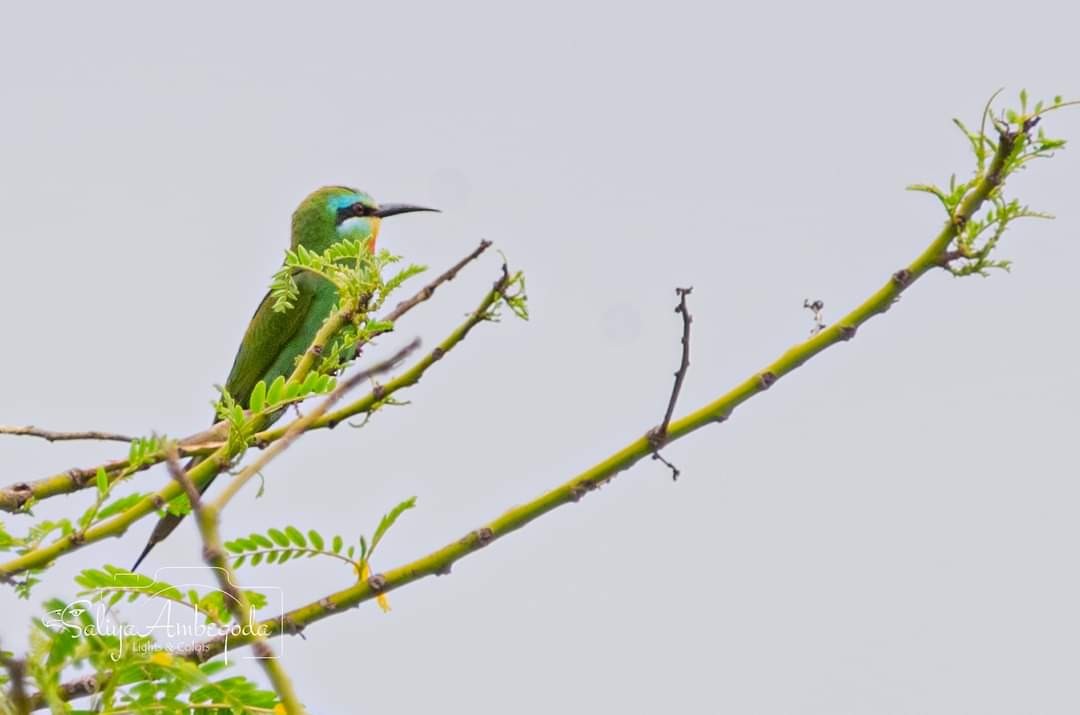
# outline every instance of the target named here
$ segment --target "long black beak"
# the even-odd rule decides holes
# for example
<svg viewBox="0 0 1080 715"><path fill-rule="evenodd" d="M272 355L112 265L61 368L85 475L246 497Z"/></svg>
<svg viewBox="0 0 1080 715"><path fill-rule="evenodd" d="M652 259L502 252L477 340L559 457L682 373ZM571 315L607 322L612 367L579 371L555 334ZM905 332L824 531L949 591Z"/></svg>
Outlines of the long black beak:
<svg viewBox="0 0 1080 715"><path fill-rule="evenodd" d="M384 203L380 205L380 208L372 215L382 218L399 214L414 212L439 212L439 210L420 206L398 203Z"/></svg>

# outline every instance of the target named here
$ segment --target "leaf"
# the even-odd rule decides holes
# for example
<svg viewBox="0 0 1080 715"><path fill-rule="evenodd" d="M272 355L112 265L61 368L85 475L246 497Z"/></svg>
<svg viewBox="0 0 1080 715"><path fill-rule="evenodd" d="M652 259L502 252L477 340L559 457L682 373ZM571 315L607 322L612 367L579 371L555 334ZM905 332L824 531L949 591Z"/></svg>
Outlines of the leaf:
<svg viewBox="0 0 1080 715"><path fill-rule="evenodd" d="M287 400L292 400L299 396L302 384L294 381L286 384L284 399Z"/></svg>
<svg viewBox="0 0 1080 715"><path fill-rule="evenodd" d="M383 516L372 538L368 553L371 553L385 534L393 525L403 512L415 506L416 498L415 496L401 502L389 512Z"/></svg>
<svg viewBox="0 0 1080 715"><path fill-rule="evenodd" d="M94 521L99 521L120 512L125 511L132 506L143 499L146 495L142 493L134 493L114 500L103 507L99 510Z"/></svg>
<svg viewBox="0 0 1080 715"><path fill-rule="evenodd" d="M335 555L339 553L343 545L343 538L339 535L334 535L332 542L332 551Z"/></svg>
<svg viewBox="0 0 1080 715"><path fill-rule="evenodd" d="M104 468L99 466L96 475L96 483L99 499L103 499L108 491L109 485L107 473Z"/></svg>
<svg viewBox="0 0 1080 715"><path fill-rule="evenodd" d="M249 407L252 412L260 412L266 404L267 388L265 381L259 381L252 390L249 401Z"/></svg>
<svg viewBox="0 0 1080 715"><path fill-rule="evenodd" d="M294 526L287 526L285 530L286 534L293 543L302 548L307 547L307 542L303 534Z"/></svg>
<svg viewBox="0 0 1080 715"><path fill-rule="evenodd" d="M259 546L266 548L273 548L274 544L270 539L263 535L258 533L252 533L250 536L250 540L254 542Z"/></svg>
<svg viewBox="0 0 1080 715"><path fill-rule="evenodd" d="M266 401L270 405L276 405L281 401L284 394L285 382L285 377L279 375L271 384L270 388L269 388Z"/></svg>
<svg viewBox="0 0 1080 715"><path fill-rule="evenodd" d="M267 532L271 539L279 546L285 547L289 546L290 542L289 538L279 530L275 528L271 528Z"/></svg>
<svg viewBox="0 0 1080 715"><path fill-rule="evenodd" d="M308 537L314 548L320 551L323 549L325 543L323 537L316 531L313 529L308 531Z"/></svg>

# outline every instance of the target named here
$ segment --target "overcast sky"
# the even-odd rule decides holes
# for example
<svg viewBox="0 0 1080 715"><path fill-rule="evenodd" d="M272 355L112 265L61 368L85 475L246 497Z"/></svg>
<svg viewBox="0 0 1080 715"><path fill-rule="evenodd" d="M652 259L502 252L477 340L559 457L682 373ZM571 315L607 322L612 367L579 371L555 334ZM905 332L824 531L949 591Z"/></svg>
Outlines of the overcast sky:
<svg viewBox="0 0 1080 715"><path fill-rule="evenodd" d="M534 3L398 3L273 5L240 3L8 5L0 13L0 234L2 241L0 423L181 435L206 426L213 384L224 381L240 337L287 245L289 214L304 195L324 183L360 186L380 200L432 204L445 212L387 219L381 245L442 270L486 237L527 273L532 320L482 325L420 383L363 429L308 436L267 469L265 497L244 493L225 516L227 537L286 523L356 538L401 498L419 498L379 549L377 571L421 556L604 458L660 420L679 352L674 286L693 285L693 361L679 411L702 406L806 336L812 324L803 299L823 299L827 321L856 305L925 247L943 220L933 197L903 192L904 185L970 173L966 143L949 119L975 120L993 90L1078 97L1075 6L1059 1L1022 11L1015 3ZM1015 270L986 279L928 275L894 309L739 410L730 422L701 431L665 450L684 475L675 485L662 465L647 460L579 504L559 510L458 564L450 578L425 580L394 593L389 616L368 603L275 644L311 712L936 713L1062 713L1080 710L1077 442L1080 344L1076 336L1080 153L1068 151L1017 176L1009 192L1059 220L1016 224L999 249ZM96 544L60 561L26 604L4 597L0 628L6 648L19 643L46 596L73 597L77 569L132 561L152 527L144 519L123 539ZM433 346L479 299L499 270L491 254L411 315L379 347L387 352L417 335ZM121 448L2 439L4 484L115 456ZM279 585L290 607L350 584L348 570L319 560L239 572L248 583ZM149 569L199 564L198 533L188 522L146 562ZM1044 122L1050 135L1080 138L1080 112L1056 113ZM91 494L40 507L40 516L78 515ZM138 476L132 489L159 489L169 477L160 469Z"/></svg>

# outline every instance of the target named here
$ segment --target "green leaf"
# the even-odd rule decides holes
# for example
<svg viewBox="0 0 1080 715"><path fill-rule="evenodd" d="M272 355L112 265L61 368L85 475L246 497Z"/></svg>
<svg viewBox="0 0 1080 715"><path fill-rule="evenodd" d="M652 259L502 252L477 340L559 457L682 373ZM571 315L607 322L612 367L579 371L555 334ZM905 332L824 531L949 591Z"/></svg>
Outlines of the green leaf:
<svg viewBox="0 0 1080 715"><path fill-rule="evenodd" d="M126 510L143 499L146 495L142 493L134 493L114 500L100 509L95 517L95 521L99 521L103 519Z"/></svg>
<svg viewBox="0 0 1080 715"><path fill-rule="evenodd" d="M270 405L276 405L281 401L284 394L285 384L285 377L279 375L271 384L270 388L269 388L266 401Z"/></svg>
<svg viewBox="0 0 1080 715"><path fill-rule="evenodd" d="M308 537L314 548L320 551L323 549L325 543L323 537L316 531L313 529L308 531Z"/></svg>
<svg viewBox="0 0 1080 715"><path fill-rule="evenodd" d="M307 542L303 534L294 526L288 526L284 529L286 534L291 541L299 547L303 548L307 546Z"/></svg>
<svg viewBox="0 0 1080 715"><path fill-rule="evenodd" d="M287 400L292 400L299 396L302 384L294 381L286 384L284 399Z"/></svg>
<svg viewBox="0 0 1080 715"><path fill-rule="evenodd" d="M339 535L334 535L332 542L332 552L338 555L343 545L343 538Z"/></svg>
<svg viewBox="0 0 1080 715"><path fill-rule="evenodd" d="M273 548L274 544L270 539L263 535L258 533L252 533L249 538L259 546L266 548Z"/></svg>
<svg viewBox="0 0 1080 715"><path fill-rule="evenodd" d="M259 381L252 390L249 401L249 407L254 412L260 412L266 404L267 388L265 381Z"/></svg>
<svg viewBox="0 0 1080 715"><path fill-rule="evenodd" d="M99 499L103 499L108 491L109 485L107 473L103 467L98 467L96 475L96 483Z"/></svg>
<svg viewBox="0 0 1080 715"><path fill-rule="evenodd" d="M401 502L389 512L383 516L373 536L368 552L373 551L386 532L390 529L403 512L415 506L416 498L415 496Z"/></svg>
<svg viewBox="0 0 1080 715"><path fill-rule="evenodd" d="M275 528L271 528L267 532L271 539L279 546L285 547L290 544L289 538L279 530Z"/></svg>

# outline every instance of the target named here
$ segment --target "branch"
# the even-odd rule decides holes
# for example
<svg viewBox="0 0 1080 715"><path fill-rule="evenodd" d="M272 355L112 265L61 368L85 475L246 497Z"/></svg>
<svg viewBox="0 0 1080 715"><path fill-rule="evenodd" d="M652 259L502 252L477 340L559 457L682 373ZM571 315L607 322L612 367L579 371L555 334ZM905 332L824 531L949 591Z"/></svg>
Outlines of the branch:
<svg viewBox="0 0 1080 715"><path fill-rule="evenodd" d="M29 436L41 438L50 442L63 441L91 440L129 442L133 441L132 437L114 433L95 431L83 431L69 432L45 430L31 425L24 426L0 425L0 435L4 434L18 436Z"/></svg>
<svg viewBox="0 0 1080 715"><path fill-rule="evenodd" d="M167 466L170 474L188 496L204 545L203 551L204 559L216 576L223 593L227 596L224 600L238 622L244 626L244 631L252 634L252 645L260 664L270 680L287 715L302 715L305 711L288 676L262 632L257 627L250 602L245 593L237 586L238 582L230 566L220 537L219 524L220 510L216 504L205 505L200 498L199 491L185 473L180 463L177 450L173 447L168 451Z"/></svg>
<svg viewBox="0 0 1080 715"><path fill-rule="evenodd" d="M680 364L674 375L674 383L663 420L660 425L649 432L648 437L653 446L652 459L661 461L671 470L673 482L680 475L680 471L669 461L662 456L659 451L666 442L668 430L689 365L690 327L692 318L687 309L686 298L694 289L690 288L676 288L676 293L679 297L679 302L674 311L682 316L683 328L681 342L682 348Z"/></svg>
<svg viewBox="0 0 1080 715"><path fill-rule="evenodd" d="M481 241L477 248L432 281L411 297L399 303L383 320L395 321L417 305L430 299L439 286L454 279L461 270L469 263L477 258L491 246L492 242L486 239Z"/></svg>
<svg viewBox="0 0 1080 715"><path fill-rule="evenodd" d="M427 369L463 340L473 327L487 318L497 302L503 299L506 288L517 277L507 275L504 267L503 273L484 297L477 309L442 342L404 373L382 386L377 386L368 396L315 420L306 430L332 427L344 419L373 409L394 392L417 383ZM91 526L75 538L65 536L0 565L0 581L10 580L14 575L32 568L41 567L60 556L106 538L122 536L130 525L164 504L182 492L177 483L170 483L154 494L149 495L127 510L105 521ZM232 457L227 445L219 446L189 472L188 477L196 486L200 486L227 464ZM256 445L265 445L281 439L292 425L258 432L252 438Z"/></svg>
<svg viewBox="0 0 1080 715"><path fill-rule="evenodd" d="M95 482L98 466L87 468L74 468L35 481L14 483L0 490L0 511L19 512L31 501L37 501L95 486ZM486 251L493 244L485 239L471 252L407 299L399 303L383 320L396 321L418 305L430 299L441 285L455 278L460 271ZM227 428L224 423L219 423L209 430L187 437L178 443L179 454L184 457L209 455L222 446ZM111 480L128 467L128 460L122 459L108 462L101 465ZM138 471L143 471L165 460L167 455L163 452L147 459ZM269 442L269 438L262 438L261 444Z"/></svg>
<svg viewBox="0 0 1080 715"><path fill-rule="evenodd" d="M301 418L292 422L279 439L228 483L214 502L215 509L220 512L242 487L274 458L286 449L318 420L347 393L366 380L391 370L406 357L418 348L420 344L419 339L415 339L389 358L355 374L341 384L314 409Z"/></svg>
<svg viewBox="0 0 1080 715"><path fill-rule="evenodd" d="M369 412L393 393L416 384L428 369L462 341L477 324L486 320L493 307L503 296L507 286L515 278L504 272L481 302L455 330L426 355L405 372L383 385L378 386L366 396L358 400L313 421L309 429L333 428L342 421L359 414ZM278 427L255 434L256 443L274 441L282 438L289 427Z"/></svg>

